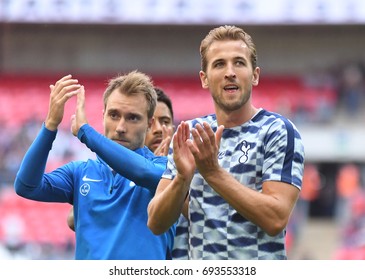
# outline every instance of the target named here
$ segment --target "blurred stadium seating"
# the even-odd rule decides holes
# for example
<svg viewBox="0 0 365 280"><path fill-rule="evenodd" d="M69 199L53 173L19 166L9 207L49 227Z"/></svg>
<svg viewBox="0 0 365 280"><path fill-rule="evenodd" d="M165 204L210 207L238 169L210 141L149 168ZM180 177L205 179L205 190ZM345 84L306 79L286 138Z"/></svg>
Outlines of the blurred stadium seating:
<svg viewBox="0 0 365 280"><path fill-rule="evenodd" d="M1 120L11 126L18 126L30 119L44 119L48 108L49 86L61 77L36 75L18 76L0 75L0 100ZM297 111L304 110L312 114L320 110L321 100L331 107L336 106L337 96L334 88L318 88L306 85L301 77L275 76L261 77L259 86L253 89L253 95L254 103L263 108L276 111L285 104L292 115ZM213 104L209 92L201 88L200 81L194 77L158 76L153 78L155 85L161 87L170 95L173 102L176 121L183 120L213 112ZM106 77L82 76L77 77L81 83L85 85L87 101L86 105L87 115L90 123L99 130L101 129L102 105L102 96L107 82ZM74 113L75 99L66 104L65 118ZM62 124L67 127L67 122Z"/></svg>
<svg viewBox="0 0 365 280"><path fill-rule="evenodd" d="M66 223L66 218L71 205L58 203L42 203L25 199L20 197L10 188L4 188L0 190L0 214L2 223L0 225L0 240L7 242L13 242L15 237L17 242L26 243L39 243L61 245L65 245L70 242L74 243L74 232L69 229Z"/></svg>

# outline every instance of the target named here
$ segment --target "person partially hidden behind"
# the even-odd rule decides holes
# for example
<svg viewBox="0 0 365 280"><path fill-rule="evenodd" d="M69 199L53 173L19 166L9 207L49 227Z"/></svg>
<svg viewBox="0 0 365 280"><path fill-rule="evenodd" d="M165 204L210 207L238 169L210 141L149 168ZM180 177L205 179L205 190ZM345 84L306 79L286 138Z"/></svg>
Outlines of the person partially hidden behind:
<svg viewBox="0 0 365 280"><path fill-rule="evenodd" d="M189 259L201 260L206 259L287 259L285 244L285 230L291 213L300 193L304 164L304 149L300 134L293 123L280 115L252 105L252 89L259 84L260 69L257 65L257 57L256 48L250 35L240 28L233 26L220 26L210 31L202 41L200 46L201 64L200 78L202 87L209 90L214 102L215 113L180 123L173 138L168 158L167 168L148 207L148 226L157 235L163 234L175 223L183 212L189 221Z"/></svg>
<svg viewBox="0 0 365 280"><path fill-rule="evenodd" d="M169 151L169 147L175 127L173 121L174 116L173 114L172 103L170 99L161 88L155 88L157 95L157 104L154 116L155 120L151 128L147 133L145 143L146 146L157 155L166 156ZM174 244L172 252L172 260L181 260L188 259L188 220L181 214L176 224L176 234L174 238Z"/></svg>
<svg viewBox="0 0 365 280"><path fill-rule="evenodd" d="M60 202L73 204L76 242L75 259L116 259L120 260L147 259L158 260L171 259L171 253L175 231L175 224L160 235L154 235L147 226L147 206L154 194L158 183L166 167L166 157L155 156L144 144L146 133L152 125L157 99L152 80L146 75L138 71L132 71L124 75L120 75L111 80L103 95L104 108L103 115L104 135L100 134L88 124L85 112L85 88L70 75L65 76L49 87L51 90L48 114L39 133L25 155L15 179L14 186L17 194L28 199L46 202ZM72 119L72 133L93 152L97 155L97 160L73 161L48 173L44 173L48 155L57 134L57 129L62 121L66 102L77 94L76 114Z"/></svg>

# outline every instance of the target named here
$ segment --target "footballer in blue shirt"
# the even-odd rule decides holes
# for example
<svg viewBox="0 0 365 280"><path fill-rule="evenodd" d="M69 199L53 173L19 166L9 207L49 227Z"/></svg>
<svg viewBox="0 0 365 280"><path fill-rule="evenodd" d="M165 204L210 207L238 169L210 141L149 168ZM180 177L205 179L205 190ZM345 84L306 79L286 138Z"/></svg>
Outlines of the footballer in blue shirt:
<svg viewBox="0 0 365 280"><path fill-rule="evenodd" d="M156 156L144 145L146 133L153 123L153 115L156 105L156 93L151 79L142 72L132 71L124 75L120 75L109 81L103 97L104 105L103 117L104 135L100 134L88 124L85 111L85 88L69 74L50 86L51 91L48 114L37 137L26 153L17 174L14 185L17 194L28 199L46 202L57 202L70 203L74 208L75 232L76 238L75 259L132 259L154 260L171 258L175 225L168 231L160 235L154 235L147 226L147 205L154 195L159 180L166 167L166 157ZM92 151L96 154L98 158L85 161L73 161L45 174L45 169L49 153L57 134L58 127L62 121L66 102L75 95L77 96L76 112L72 120L72 133Z"/></svg>

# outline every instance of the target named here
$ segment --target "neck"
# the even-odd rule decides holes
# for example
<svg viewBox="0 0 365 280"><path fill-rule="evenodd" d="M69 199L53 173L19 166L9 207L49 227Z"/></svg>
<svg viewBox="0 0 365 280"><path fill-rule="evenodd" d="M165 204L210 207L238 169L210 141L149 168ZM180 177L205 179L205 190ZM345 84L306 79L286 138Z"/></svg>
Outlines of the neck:
<svg viewBox="0 0 365 280"><path fill-rule="evenodd" d="M247 122L252 119L252 117L260 110L254 107L255 106L250 105L248 108L242 107L240 109L233 111L224 111L221 109L216 108L217 124L220 125L224 125L225 128L230 128L242 125L242 124Z"/></svg>

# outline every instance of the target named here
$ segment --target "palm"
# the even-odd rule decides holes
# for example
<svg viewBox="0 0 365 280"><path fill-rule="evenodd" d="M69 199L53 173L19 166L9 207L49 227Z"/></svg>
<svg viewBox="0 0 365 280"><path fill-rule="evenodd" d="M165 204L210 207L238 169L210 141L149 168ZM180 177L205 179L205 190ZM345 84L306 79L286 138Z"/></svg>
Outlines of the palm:
<svg viewBox="0 0 365 280"><path fill-rule="evenodd" d="M50 85L51 92L50 95L49 108L47 116L45 122L46 127L52 130L56 130L58 126L61 122L63 118L64 114L64 108L66 103L71 97L75 95L79 92L80 86L77 79L72 79L72 75L67 75L57 81L55 85Z"/></svg>
<svg viewBox="0 0 365 280"><path fill-rule="evenodd" d="M187 143L188 139L190 139L190 134L189 127L186 123L182 122L179 126L173 140L173 147L174 151L173 155L177 170L183 177L188 178L193 176L196 167L194 158L191 152Z"/></svg>
<svg viewBox="0 0 365 280"><path fill-rule="evenodd" d="M80 89L80 93L78 95L76 109L76 114L72 116L71 121L71 130L73 134L73 135L77 136L79 130L82 125L87 123L86 115L85 110L85 91L83 85Z"/></svg>
<svg viewBox="0 0 365 280"><path fill-rule="evenodd" d="M178 152L174 146L174 156L174 161L176 165L176 167L179 173L185 177L191 176L194 172L196 167L194 158L190 151L190 150L186 144L184 144L184 146L178 148Z"/></svg>

